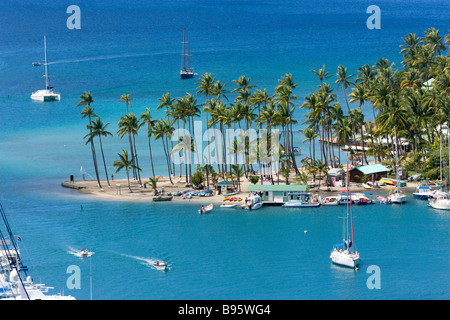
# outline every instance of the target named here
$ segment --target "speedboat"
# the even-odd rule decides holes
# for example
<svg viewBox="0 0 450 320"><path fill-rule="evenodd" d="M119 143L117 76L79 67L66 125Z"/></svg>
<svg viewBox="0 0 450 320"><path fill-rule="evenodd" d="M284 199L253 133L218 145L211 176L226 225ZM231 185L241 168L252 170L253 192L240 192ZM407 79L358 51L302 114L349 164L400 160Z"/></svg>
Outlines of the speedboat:
<svg viewBox="0 0 450 320"><path fill-rule="evenodd" d="M450 210L450 195L441 191L442 192L436 193L432 196L430 196L429 205L430 206L436 209L446 210Z"/></svg>
<svg viewBox="0 0 450 320"><path fill-rule="evenodd" d="M235 203L233 204L224 204L220 205L220 207L225 208L233 208L237 207L237 204Z"/></svg>
<svg viewBox="0 0 450 320"><path fill-rule="evenodd" d="M249 195L249 196L243 200L245 200L244 206L243 204L242 207L243 209L252 210L256 210L262 207L263 204L260 196L256 194Z"/></svg>
<svg viewBox="0 0 450 320"><path fill-rule="evenodd" d="M163 261L157 261L157 262L153 264L153 267L157 270L162 271L166 271L168 268L167 263Z"/></svg>
<svg viewBox="0 0 450 320"><path fill-rule="evenodd" d="M416 188L416 192L413 193L414 198L419 199L425 200L429 198L433 193L430 188L427 184L421 184Z"/></svg>
<svg viewBox="0 0 450 320"><path fill-rule="evenodd" d="M321 200L321 204L325 206L334 206L339 205L341 197L340 195L336 196L328 196L322 199Z"/></svg>
<svg viewBox="0 0 450 320"><path fill-rule="evenodd" d="M291 199L283 205L283 207L288 208L310 207L317 207L321 204L319 200L310 193L298 192L294 193L289 193L288 195Z"/></svg>
<svg viewBox="0 0 450 320"><path fill-rule="evenodd" d="M87 249L83 249L80 251L80 255L83 256L88 256L89 255L89 251Z"/></svg>
<svg viewBox="0 0 450 320"><path fill-rule="evenodd" d="M388 199L393 203L397 203L401 204L406 202L407 196L400 190L398 189L394 191L390 193L389 192Z"/></svg>
<svg viewBox="0 0 450 320"><path fill-rule="evenodd" d="M198 211L200 215L201 214L204 214L209 212L213 210L213 204L209 204L209 205L205 207L201 206L203 207Z"/></svg>

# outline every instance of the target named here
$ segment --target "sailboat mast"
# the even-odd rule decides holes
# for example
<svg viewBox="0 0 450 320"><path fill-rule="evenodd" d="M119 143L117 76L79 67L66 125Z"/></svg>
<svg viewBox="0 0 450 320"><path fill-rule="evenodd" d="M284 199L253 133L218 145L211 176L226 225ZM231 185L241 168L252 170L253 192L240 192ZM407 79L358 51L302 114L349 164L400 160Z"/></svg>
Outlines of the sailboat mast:
<svg viewBox="0 0 450 320"><path fill-rule="evenodd" d="M185 60L186 55L185 48L185 29L184 27L183 38L183 70L185 70L186 63Z"/></svg>
<svg viewBox="0 0 450 320"><path fill-rule="evenodd" d="M46 86L46 90L50 89L49 88L49 82L48 71L47 54L46 40L46 36L44 34L44 43L45 59L44 64L45 70Z"/></svg>
<svg viewBox="0 0 450 320"><path fill-rule="evenodd" d="M396 126L394 126L395 140L395 144L396 162L396 173L397 183L396 181L397 187L397 192L399 192L400 185L399 182L399 177L398 156L398 142L397 135Z"/></svg>

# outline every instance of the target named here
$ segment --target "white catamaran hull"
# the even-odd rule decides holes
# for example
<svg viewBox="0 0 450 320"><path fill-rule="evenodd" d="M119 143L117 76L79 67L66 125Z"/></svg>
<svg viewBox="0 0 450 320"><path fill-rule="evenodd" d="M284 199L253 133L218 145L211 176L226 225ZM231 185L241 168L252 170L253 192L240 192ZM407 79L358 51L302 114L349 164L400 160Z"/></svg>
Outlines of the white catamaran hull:
<svg viewBox="0 0 450 320"><path fill-rule="evenodd" d="M35 101L47 102L48 101L60 101L60 94L54 92L49 90L39 90L31 94L31 99Z"/></svg>

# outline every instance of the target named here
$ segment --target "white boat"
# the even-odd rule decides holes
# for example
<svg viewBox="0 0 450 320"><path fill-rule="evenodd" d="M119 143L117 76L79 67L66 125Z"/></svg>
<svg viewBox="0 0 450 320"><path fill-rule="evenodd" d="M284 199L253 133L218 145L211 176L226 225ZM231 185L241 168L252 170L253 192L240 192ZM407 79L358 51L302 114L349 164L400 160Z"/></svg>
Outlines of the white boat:
<svg viewBox="0 0 450 320"><path fill-rule="evenodd" d="M416 188L416 192L413 193L414 198L424 200L428 199L433 193L433 192L430 187L426 184L422 183Z"/></svg>
<svg viewBox="0 0 450 320"><path fill-rule="evenodd" d="M390 204L391 202L391 200L387 198L385 198L381 196L377 195L377 199L378 199L380 203L385 204Z"/></svg>
<svg viewBox="0 0 450 320"><path fill-rule="evenodd" d="M180 71L180 75L182 79L187 79L191 78L195 75L194 70L194 69L190 67L190 50L189 43L185 38L185 30L184 28L183 37L183 41L182 66ZM186 51L186 42L188 45L188 50L186 54ZM187 66L186 63L186 56L187 58Z"/></svg>
<svg viewBox="0 0 450 320"><path fill-rule="evenodd" d="M389 199L391 203L396 203L401 204L406 202L407 196L399 189L391 191L388 195L388 199Z"/></svg>
<svg viewBox="0 0 450 320"><path fill-rule="evenodd" d="M359 253L355 250L353 229L352 208L352 201L347 201L347 212L346 217L344 221L343 232L343 239L344 239L341 243L333 245L333 249L330 254L330 258L333 263L338 265L347 267L352 268L357 268L360 261L360 257ZM347 178L347 193L351 198L351 194L348 185L349 187L348 175ZM347 171L348 169L348 161L347 163ZM350 222L350 228L349 225L349 220Z"/></svg>
<svg viewBox="0 0 450 320"><path fill-rule="evenodd" d="M38 66L43 65L45 70L46 87L42 90L38 90L32 93L31 95L31 99L37 101L45 102L50 101L60 101L60 94L52 91L53 87L50 86L49 72L48 68L47 53L46 38L44 35L44 44L45 58L45 62L43 63L33 63L34 66Z"/></svg>
<svg viewBox="0 0 450 320"><path fill-rule="evenodd" d="M329 196L322 198L321 199L321 204L325 206L334 206L339 205L341 198L341 196L339 195L337 196Z"/></svg>
<svg viewBox="0 0 450 320"><path fill-rule="evenodd" d="M450 199L442 199L442 198L440 199L430 200L429 203L430 206L436 209L446 210L450 210Z"/></svg>
<svg viewBox="0 0 450 320"><path fill-rule="evenodd" d="M362 183L362 187L366 189L372 189L372 185L371 187L370 185L366 183Z"/></svg>
<svg viewBox="0 0 450 320"><path fill-rule="evenodd" d="M53 289L52 287L48 287L43 284L35 284L28 272L28 268L22 264L18 243L11 230L7 217L0 203L0 214L5 227L4 230L0 225L0 242L2 250L2 255L1 259L2 263L0 270L0 300L75 300L75 298L70 295L66 296L59 294L49 294L49 290ZM10 238L8 240L5 236Z"/></svg>
<svg viewBox="0 0 450 320"><path fill-rule="evenodd" d="M236 208L237 206L237 204L235 203L233 204L224 204L220 205L220 207L225 208Z"/></svg>
<svg viewBox="0 0 450 320"><path fill-rule="evenodd" d="M321 204L318 198L314 196L310 193L302 192L295 192L293 193L289 193L290 200L283 205L283 207L288 208L313 207L317 207Z"/></svg>
<svg viewBox="0 0 450 320"><path fill-rule="evenodd" d="M244 203L242 206L243 209L250 210L255 210L260 209L263 205L260 195L254 194L249 196L244 199Z"/></svg>
<svg viewBox="0 0 450 320"><path fill-rule="evenodd" d="M436 209L445 210L450 210L450 195L441 191L438 194L437 192L432 196L430 197L428 205Z"/></svg>
<svg viewBox="0 0 450 320"><path fill-rule="evenodd" d="M166 271L168 268L167 263L163 261L157 261L157 262L153 264L153 266L156 270L161 271Z"/></svg>
<svg viewBox="0 0 450 320"><path fill-rule="evenodd" d="M209 204L209 205L205 207L201 206L203 207L198 211L200 215L201 214L204 214L209 212L213 210L213 204Z"/></svg>
<svg viewBox="0 0 450 320"><path fill-rule="evenodd" d="M330 255L330 258L335 264L351 268L356 268L358 265L360 261L360 257L358 252L352 252L350 251L350 247L352 246L351 242L343 242L343 243L335 245L335 246L333 250Z"/></svg>

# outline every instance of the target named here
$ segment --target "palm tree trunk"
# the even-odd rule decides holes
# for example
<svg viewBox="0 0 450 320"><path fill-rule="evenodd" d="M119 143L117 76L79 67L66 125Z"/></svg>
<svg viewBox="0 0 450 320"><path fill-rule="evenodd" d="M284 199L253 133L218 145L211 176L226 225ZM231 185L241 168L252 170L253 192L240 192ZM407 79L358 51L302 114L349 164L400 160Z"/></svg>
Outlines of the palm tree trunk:
<svg viewBox="0 0 450 320"><path fill-rule="evenodd" d="M99 139L101 151L104 165L105 172L108 185L110 188L110 184L108 176L107 168L106 164L103 150L102 146L101 135L99 135Z"/></svg>
<svg viewBox="0 0 450 320"><path fill-rule="evenodd" d="M154 165L153 162L152 156L151 141L150 136L149 139L149 151L151 164L152 170L153 179L155 179Z"/></svg>

